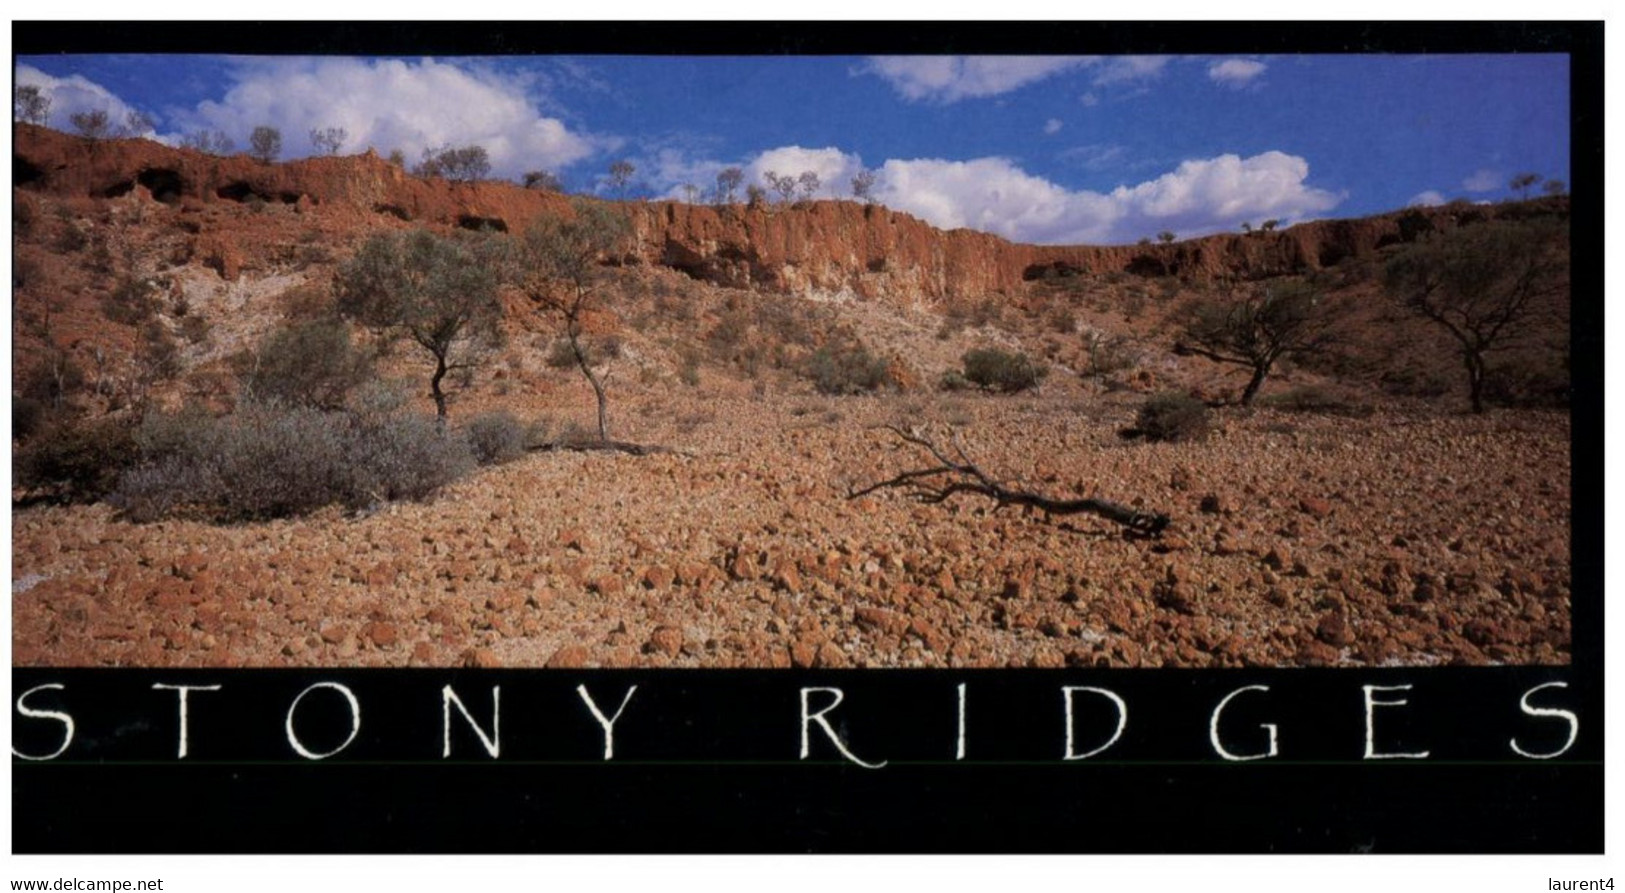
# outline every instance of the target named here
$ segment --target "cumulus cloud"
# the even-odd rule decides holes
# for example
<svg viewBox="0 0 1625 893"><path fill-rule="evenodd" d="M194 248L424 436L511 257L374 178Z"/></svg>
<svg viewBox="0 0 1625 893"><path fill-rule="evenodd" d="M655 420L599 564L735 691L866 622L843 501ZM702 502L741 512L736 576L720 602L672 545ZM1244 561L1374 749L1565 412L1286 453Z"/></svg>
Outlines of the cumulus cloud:
<svg viewBox="0 0 1625 893"><path fill-rule="evenodd" d="M996 157L962 161L927 159L887 161L881 168L877 197L888 206L907 211L944 228L971 227L1018 241L1048 244L1131 242L1167 228L1185 237L1231 229L1244 219L1277 218L1288 224L1320 214L1338 205L1343 197L1308 185L1309 164L1302 158L1273 151L1246 158L1230 155L1186 161L1161 177L1106 193L1069 189L1023 171L1010 160Z"/></svg>
<svg viewBox="0 0 1625 893"><path fill-rule="evenodd" d="M876 56L868 59L855 73L877 75L889 83L906 100L951 103L967 98L1000 95L1063 72L1094 64L1098 57L1034 56Z"/></svg>
<svg viewBox="0 0 1625 893"><path fill-rule="evenodd" d="M1488 169L1480 169L1462 181L1462 188L1471 192L1486 192L1495 190L1503 186L1502 176L1495 171Z"/></svg>
<svg viewBox="0 0 1625 893"><path fill-rule="evenodd" d="M1059 132L1064 126L1063 122L1058 119L1050 118L1045 123L1043 130L1046 135L1052 135Z"/></svg>
<svg viewBox="0 0 1625 893"><path fill-rule="evenodd" d="M1234 58L1212 63L1208 69L1208 75L1214 82L1227 87L1238 89L1253 83L1268 67L1265 63L1252 60Z"/></svg>
<svg viewBox="0 0 1625 893"><path fill-rule="evenodd" d="M1120 166L1126 161L1126 148L1120 145L1108 144L1090 144L1070 148L1059 153L1058 158L1081 167L1087 170L1097 172Z"/></svg>
<svg viewBox="0 0 1625 893"><path fill-rule="evenodd" d="M1439 192L1435 190L1427 190L1412 197L1407 203L1406 207L1430 207L1443 205L1447 203L1447 199Z"/></svg>
<svg viewBox="0 0 1625 893"><path fill-rule="evenodd" d="M1098 96L1092 92L1079 96L1080 103L1086 107L1093 107L1098 105L1100 101Z"/></svg>
<svg viewBox="0 0 1625 893"><path fill-rule="evenodd" d="M16 86L37 86L41 93L51 100L50 112L47 126L72 133L71 116L82 112L105 111L112 127L116 129L127 122L136 109L102 86L80 75L63 78L54 77L28 65L19 64L16 69Z"/></svg>
<svg viewBox="0 0 1625 893"><path fill-rule="evenodd" d="M1308 185L1309 164L1302 158L1271 150L1245 159L1232 154L1186 161L1160 177L1106 193L1068 188L1022 170L1013 160L1001 157L954 160L926 158L887 160L875 169L874 198L889 207L912 214L942 229L971 228L1021 242L1042 244L1129 243L1168 228L1185 237L1235 229L1241 221L1274 218L1289 224L1317 216L1341 203L1342 196ZM812 170L822 182L817 198L850 198L850 179L865 167L860 156L832 148L788 146L768 150L740 164L747 183L762 184L764 171L795 175ZM684 160L669 167L689 178L661 183L655 189L670 198L681 198L681 181L710 186L724 162ZM1113 162L1122 157L1121 146L1091 146L1083 157Z"/></svg>
<svg viewBox="0 0 1625 893"><path fill-rule="evenodd" d="M571 130L560 120L543 115L527 96L523 82L431 59L415 61L338 58L245 59L234 83L222 99L170 114L168 121L182 133L200 129L222 130L243 146L254 126L269 125L282 131L287 158L314 153L307 136L312 128L340 127L347 131L346 153L373 147L383 154L398 148L413 162L425 148L477 144L487 149L495 176L514 177L529 169L558 169L614 145L611 141Z"/></svg>

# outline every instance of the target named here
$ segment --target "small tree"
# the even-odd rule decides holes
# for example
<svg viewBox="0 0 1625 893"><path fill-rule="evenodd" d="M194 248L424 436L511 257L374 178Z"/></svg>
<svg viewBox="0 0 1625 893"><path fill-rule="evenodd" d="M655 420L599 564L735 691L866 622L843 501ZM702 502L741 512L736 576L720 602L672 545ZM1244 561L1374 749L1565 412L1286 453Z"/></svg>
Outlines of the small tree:
<svg viewBox="0 0 1625 893"><path fill-rule="evenodd" d="M1318 290L1306 283L1287 283L1251 290L1238 298L1233 295L1197 298L1185 307L1183 336L1175 345L1176 355L1195 355L1219 362L1243 366L1251 370L1251 377L1240 398L1241 405L1250 405L1275 364L1285 357L1320 352L1335 341L1330 330L1335 315Z"/></svg>
<svg viewBox="0 0 1625 893"><path fill-rule="evenodd" d="M699 187L692 183L684 183L681 187L686 202L693 205L697 199L699 191Z"/></svg>
<svg viewBox="0 0 1625 893"><path fill-rule="evenodd" d="M515 285L533 301L562 319L570 352L594 393L597 404L599 441L610 442L605 375L598 374L583 338L583 318L600 304L602 292L602 258L619 247L631 229L625 217L601 203L579 198L572 201L572 218L547 217L538 221L521 237L510 272Z"/></svg>
<svg viewBox="0 0 1625 893"><path fill-rule="evenodd" d="M1567 190L1567 185L1564 181L1556 179L1548 179L1543 183L1542 188L1543 192L1549 196L1557 196L1565 194Z"/></svg>
<svg viewBox="0 0 1625 893"><path fill-rule="evenodd" d="M609 170L609 181L612 187L615 188L620 198L624 200L626 196L628 185L636 169L630 161L623 159L611 163Z"/></svg>
<svg viewBox="0 0 1625 893"><path fill-rule="evenodd" d="M1510 188L1520 194L1521 198L1528 199L1528 190L1542 179L1539 174L1525 172L1515 175L1509 182Z"/></svg>
<svg viewBox="0 0 1625 893"><path fill-rule="evenodd" d="M137 110L132 110L127 113L124 123L120 129L120 135L126 137L137 137L154 131L156 127L156 121L150 116Z"/></svg>
<svg viewBox="0 0 1625 893"><path fill-rule="evenodd" d="M1385 265L1384 285L1406 308L1446 330L1455 341L1467 376L1472 412L1483 413L1487 357L1518 342L1540 299L1565 289L1567 225L1544 220L1490 222L1441 232L1408 247Z"/></svg>
<svg viewBox="0 0 1625 893"><path fill-rule="evenodd" d="M262 125L254 128L250 137L250 156L263 163L269 164L279 156L282 149L282 139L279 129Z"/></svg>
<svg viewBox="0 0 1625 893"><path fill-rule="evenodd" d="M796 177L789 175L780 176L774 171L763 171L763 178L770 189L779 193L781 202L789 202L797 189L798 182Z"/></svg>
<svg viewBox="0 0 1625 893"><path fill-rule="evenodd" d="M310 141L313 147L323 154L330 156L336 155L347 138L347 131L343 128L330 127L322 129L312 129L309 133Z"/></svg>
<svg viewBox="0 0 1625 893"><path fill-rule="evenodd" d="M235 147L234 142L221 130L200 130L182 138L182 147L214 155L228 155Z"/></svg>
<svg viewBox="0 0 1625 893"><path fill-rule="evenodd" d="M525 173L523 179L524 188L550 192L564 192L563 182L555 175L545 170L536 170Z"/></svg>
<svg viewBox="0 0 1625 893"><path fill-rule="evenodd" d="M1250 222L1243 221L1240 226L1244 233L1249 235L1253 233L1254 231L1253 227Z"/></svg>
<svg viewBox="0 0 1625 893"><path fill-rule="evenodd" d="M1164 244L1169 244L1175 241L1177 237L1175 233L1165 229L1157 234L1157 239Z"/></svg>
<svg viewBox="0 0 1625 893"><path fill-rule="evenodd" d="M20 85L14 92L14 118L25 123L43 126L47 123L52 102L51 98L43 93L37 85Z"/></svg>
<svg viewBox="0 0 1625 893"><path fill-rule="evenodd" d="M851 179L852 190L854 197L867 203L873 203L872 191L877 179L876 174L868 170L862 170Z"/></svg>
<svg viewBox="0 0 1625 893"><path fill-rule="evenodd" d="M1279 225L1279 219L1267 219L1261 223L1260 228L1261 232L1270 232L1275 230Z"/></svg>
<svg viewBox="0 0 1625 893"><path fill-rule="evenodd" d="M72 113L69 118L71 124L81 136L91 139L103 139L110 135L110 120L107 110L99 109Z"/></svg>
<svg viewBox="0 0 1625 893"><path fill-rule="evenodd" d="M803 200L811 200L821 185L820 179L816 173L809 170L801 173L797 181Z"/></svg>
<svg viewBox="0 0 1625 893"><path fill-rule="evenodd" d="M767 191L761 186L757 184L751 184L746 188L747 202L748 206L754 208L759 207L767 202L768 196Z"/></svg>
<svg viewBox="0 0 1625 893"><path fill-rule="evenodd" d="M728 167L718 173L716 177L718 200L730 204L734 202L736 191L743 181L743 171L737 167Z"/></svg>
<svg viewBox="0 0 1625 893"><path fill-rule="evenodd" d="M500 341L501 306L497 296L497 271L500 265L496 245L486 235L452 239L421 230L404 233L377 234L367 241L356 255L339 269L335 282L338 312L385 334L405 336L431 356L435 363L429 386L442 424L447 416L447 400L441 384L449 372L476 367L480 356Z"/></svg>

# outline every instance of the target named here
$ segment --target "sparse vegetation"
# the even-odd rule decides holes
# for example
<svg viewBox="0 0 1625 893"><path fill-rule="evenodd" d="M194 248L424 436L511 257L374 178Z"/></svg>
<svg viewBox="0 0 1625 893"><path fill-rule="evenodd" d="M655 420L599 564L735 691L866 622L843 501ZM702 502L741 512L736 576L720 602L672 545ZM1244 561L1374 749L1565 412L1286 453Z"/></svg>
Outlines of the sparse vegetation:
<svg viewBox="0 0 1625 893"><path fill-rule="evenodd" d="M968 351L962 359L964 366L964 379L983 389L1003 393L1014 393L1036 387L1048 373L1047 367L1023 353L1006 351L996 348L981 348Z"/></svg>
<svg viewBox="0 0 1625 893"><path fill-rule="evenodd" d="M453 146L424 149L422 160L412 171L412 175L424 178L441 178L461 182L475 182L488 177L491 168L487 150L481 145Z"/></svg>
<svg viewBox="0 0 1625 893"><path fill-rule="evenodd" d="M732 204L735 200L736 191L743 181L744 177L743 171L737 167L728 167L719 172L716 177L717 199L719 203Z"/></svg>
<svg viewBox="0 0 1625 893"><path fill-rule="evenodd" d="M889 384L888 363L885 358L875 355L859 340L852 338L839 340L821 347L808 356L805 366L805 373L819 393L834 396L873 392Z"/></svg>
<svg viewBox="0 0 1625 893"><path fill-rule="evenodd" d="M484 353L499 342L501 307L497 297L498 246L485 234L450 239L421 230L374 236L336 274L337 311L388 336L404 336L431 356L435 366L429 382L439 419L447 417L447 397L442 385L449 372L476 367Z"/></svg>
<svg viewBox="0 0 1625 893"><path fill-rule="evenodd" d="M1148 398L1139 409L1136 418L1136 430L1149 441L1174 442L1198 440L1206 436L1209 424L1209 409L1203 402L1187 394L1178 392L1164 392Z"/></svg>
<svg viewBox="0 0 1625 893"><path fill-rule="evenodd" d="M69 117L70 124L80 136L90 139L104 139L111 135L111 126L108 112L103 109L97 109L72 113Z"/></svg>
<svg viewBox="0 0 1625 893"><path fill-rule="evenodd" d="M373 377L372 358L353 345L348 327L336 315L312 319L290 321L268 335L256 349L234 358L242 391L254 399L334 411L344 406L353 390Z"/></svg>
<svg viewBox="0 0 1625 893"><path fill-rule="evenodd" d="M18 85L14 92L14 119L25 123L43 126L47 124L52 103L51 97L43 93L38 85Z"/></svg>
<svg viewBox="0 0 1625 893"><path fill-rule="evenodd" d="M264 164L270 164L280 155L282 148L282 138L279 130L273 127L261 125L254 128L250 135L250 156Z"/></svg>
<svg viewBox="0 0 1625 893"><path fill-rule="evenodd" d="M1286 282L1219 296L1197 298L1185 307L1182 337L1175 345L1175 354L1200 356L1221 363L1239 365L1250 370L1251 376L1238 401L1243 405L1250 405L1275 364L1287 357L1311 354L1325 350L1335 341L1332 329L1336 316L1334 308L1313 285L1301 282Z"/></svg>
<svg viewBox="0 0 1625 893"><path fill-rule="evenodd" d="M608 401L604 377L595 371L593 359L584 339L583 318L602 298L602 258L618 248L630 229L626 217L600 203L577 198L572 204L573 216L569 220L550 216L537 222L517 243L509 274L516 285L537 304L553 312L564 324L564 336L580 369L594 391L598 412L598 431L600 442L609 443Z"/></svg>
<svg viewBox="0 0 1625 893"><path fill-rule="evenodd" d="M474 416L466 423L466 432L475 461L481 466L506 463L522 456L526 450L526 430L517 418L507 411L498 411Z"/></svg>
<svg viewBox="0 0 1625 893"><path fill-rule="evenodd" d="M332 156L337 154L348 137L346 129L333 127L319 129L313 128L309 133L310 142L315 149L325 155Z"/></svg>
<svg viewBox="0 0 1625 893"><path fill-rule="evenodd" d="M528 189L532 189L549 192L563 193L564 189L563 183L557 175L545 170L532 170L523 175L523 186Z"/></svg>
<svg viewBox="0 0 1625 893"><path fill-rule="evenodd" d="M1493 222L1448 230L1417 242L1389 260L1384 273L1384 287L1411 312L1443 329L1456 341L1467 379L1472 412L1484 412L1490 357L1528 337L1528 324L1543 299L1566 288L1567 224L1543 220Z"/></svg>

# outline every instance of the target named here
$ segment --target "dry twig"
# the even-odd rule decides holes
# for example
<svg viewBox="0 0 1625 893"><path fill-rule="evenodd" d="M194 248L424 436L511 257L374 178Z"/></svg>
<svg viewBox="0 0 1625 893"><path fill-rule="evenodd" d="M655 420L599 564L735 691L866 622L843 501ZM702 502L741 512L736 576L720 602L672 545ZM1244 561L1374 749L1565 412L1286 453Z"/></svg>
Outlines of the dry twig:
<svg viewBox="0 0 1625 893"><path fill-rule="evenodd" d="M971 460L956 432L951 432L956 459L948 456L939 446L915 429L906 430L889 424L884 427L904 441L924 449L937 461L938 465L908 471L861 489L849 489L848 499L858 498L880 490L894 488L908 490L920 501L931 504L941 503L957 493L971 493L991 498L1001 507L1012 505L1036 508L1049 515L1094 514L1123 525L1136 534L1158 537L1171 520L1164 514L1143 511L1101 499L1056 500L1036 493L1012 488L990 477Z"/></svg>

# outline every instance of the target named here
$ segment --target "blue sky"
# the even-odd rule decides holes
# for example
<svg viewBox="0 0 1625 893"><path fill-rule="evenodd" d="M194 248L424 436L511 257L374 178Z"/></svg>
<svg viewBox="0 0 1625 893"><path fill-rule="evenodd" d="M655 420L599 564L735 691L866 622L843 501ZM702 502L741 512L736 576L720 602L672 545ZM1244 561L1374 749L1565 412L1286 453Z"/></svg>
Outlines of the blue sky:
<svg viewBox="0 0 1625 893"><path fill-rule="evenodd" d="M347 152L400 149L414 162L428 146L486 145L498 177L546 168L574 191L603 191L610 162L625 158L636 166L634 195L683 199L691 183L705 200L722 167L739 166L754 183L766 172L819 175L819 197L850 197L853 175L872 170L878 200L946 228L966 226L1036 243L1126 243L1168 229L1187 237L1262 222L1357 216L1423 203L1506 198L1510 177L1523 171L1569 181L1569 59L1556 55L950 56L579 56L436 58L103 55L19 56L16 83L37 85L53 97L51 124L65 130L73 111L105 107L119 122L136 109L156 122L148 135L172 143L201 130L222 131L242 148L255 125L276 125L284 134L284 159L309 154L311 128L344 127Z"/></svg>

